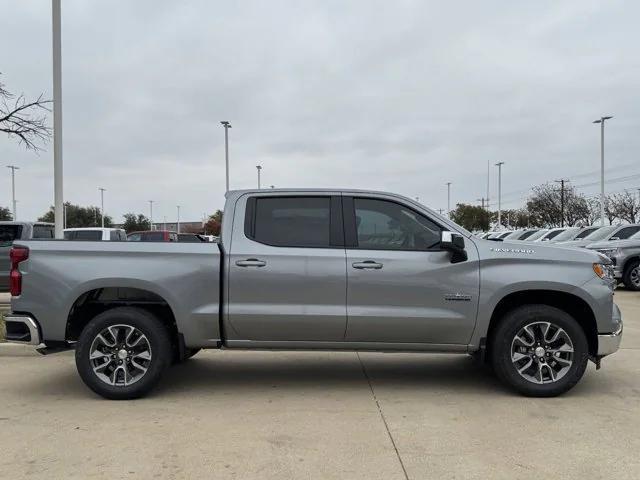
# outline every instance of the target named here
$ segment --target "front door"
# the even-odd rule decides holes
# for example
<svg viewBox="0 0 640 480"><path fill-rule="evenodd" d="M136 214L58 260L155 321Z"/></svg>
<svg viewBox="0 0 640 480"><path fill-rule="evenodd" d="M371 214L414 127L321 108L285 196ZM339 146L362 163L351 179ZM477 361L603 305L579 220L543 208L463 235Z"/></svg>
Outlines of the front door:
<svg viewBox="0 0 640 480"><path fill-rule="evenodd" d="M240 199L236 208L238 212L247 212L244 216L234 218L233 234L228 260L229 284L227 311L228 327L226 333L231 345L244 341L278 342L343 341L346 325L346 261L343 237L341 202L339 195L324 194L300 196L286 196L271 194L254 194Z"/></svg>
<svg viewBox="0 0 640 480"><path fill-rule="evenodd" d="M479 290L479 273L478 256L475 246L467 240L467 261L451 264L451 253L439 249L440 233L445 228L412 207L394 199L379 197L344 197L345 232L347 247L347 341L369 342L437 344L467 344L475 327Z"/></svg>

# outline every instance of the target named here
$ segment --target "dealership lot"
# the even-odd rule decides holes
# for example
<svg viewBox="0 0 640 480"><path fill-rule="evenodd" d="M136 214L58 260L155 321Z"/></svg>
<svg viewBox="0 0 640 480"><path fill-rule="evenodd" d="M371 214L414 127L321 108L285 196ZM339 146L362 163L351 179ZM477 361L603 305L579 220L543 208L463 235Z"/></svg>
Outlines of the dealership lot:
<svg viewBox="0 0 640 480"><path fill-rule="evenodd" d="M0 450L0 475L4 478L368 478L392 479L453 478L639 478L640 470L640 293L617 291L616 298L626 320L622 350L605 360L599 373L591 363L583 380L564 397L549 399L526 399L503 388L487 369L479 368L467 356L320 352L202 352L185 364L172 368L160 387L145 399L127 402L106 401L89 392L76 373L72 352L42 358L27 347L0 345Z"/></svg>

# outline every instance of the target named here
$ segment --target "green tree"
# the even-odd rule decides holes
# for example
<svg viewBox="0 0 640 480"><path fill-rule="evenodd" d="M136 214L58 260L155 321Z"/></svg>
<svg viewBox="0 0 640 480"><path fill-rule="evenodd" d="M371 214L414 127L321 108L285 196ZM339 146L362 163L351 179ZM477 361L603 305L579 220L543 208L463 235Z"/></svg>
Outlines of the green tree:
<svg viewBox="0 0 640 480"><path fill-rule="evenodd" d="M128 213L123 216L125 220L123 224L123 229L128 233L136 231L147 231L151 229L151 222L145 215L141 214Z"/></svg>
<svg viewBox="0 0 640 480"><path fill-rule="evenodd" d="M66 213L66 228L101 227L101 218L100 209L94 206L84 207L66 202L64 205ZM55 214L54 207L52 205L48 212L39 218L38 221L55 223ZM111 227L113 224L112 218L105 214L104 223L104 227Z"/></svg>
<svg viewBox="0 0 640 480"><path fill-rule="evenodd" d="M205 234L218 236L220 235L222 219L223 217L223 213L221 210L217 210L214 214L209 216L209 218L204 227Z"/></svg>
<svg viewBox="0 0 640 480"><path fill-rule="evenodd" d="M489 227L489 212L480 206L477 206L461 203L456 205L456 208L450 212L450 218L458 224L471 231L475 231L479 230L486 231Z"/></svg>
<svg viewBox="0 0 640 480"><path fill-rule="evenodd" d="M4 207L0 207L0 221L8 221L12 220L12 216L11 212L8 208Z"/></svg>

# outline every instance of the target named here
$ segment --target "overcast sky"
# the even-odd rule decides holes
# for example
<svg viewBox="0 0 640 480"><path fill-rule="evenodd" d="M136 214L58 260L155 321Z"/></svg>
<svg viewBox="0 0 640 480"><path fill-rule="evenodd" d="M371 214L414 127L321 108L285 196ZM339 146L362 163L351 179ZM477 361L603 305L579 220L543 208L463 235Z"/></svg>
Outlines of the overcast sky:
<svg viewBox="0 0 640 480"><path fill-rule="evenodd" d="M606 187L611 191L640 187L640 28L640 3L617 1L456 2L396 1L120 1L98 2L62 0L63 116L65 199L73 203L99 205L98 187L106 187L105 210L117 220L128 211L148 214L148 199L155 199L154 220L174 220L180 203L182 220L196 220L224 204L224 132L218 121L230 119L231 188L255 187L257 163L263 165L263 185L282 187L353 187L393 191L413 197L434 208L446 208L446 182L452 182L452 204L486 196L487 161L491 162L491 201L496 200L497 170L493 163L503 161L504 207L518 207L530 186L565 177L580 185L598 181L600 129L590 122L602 115L616 115L606 126L608 178L637 175L626 181L615 181ZM51 0L0 0L0 71L7 88L16 93L51 96ZM34 219L53 203L53 144L37 155L26 151L15 140L0 136L0 159L21 168L17 173L18 218ZM0 205L11 206L10 170L4 169ZM597 185L580 187L585 194L597 192Z"/></svg>

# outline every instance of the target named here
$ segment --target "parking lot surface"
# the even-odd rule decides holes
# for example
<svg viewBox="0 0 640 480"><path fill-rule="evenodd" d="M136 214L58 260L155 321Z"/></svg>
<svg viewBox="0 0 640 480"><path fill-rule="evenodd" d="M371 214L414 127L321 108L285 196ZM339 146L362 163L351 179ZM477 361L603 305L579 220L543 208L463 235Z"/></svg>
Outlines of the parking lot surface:
<svg viewBox="0 0 640 480"><path fill-rule="evenodd" d="M592 363L579 386L558 399L527 399L502 387L488 369L477 366L468 356L440 355L312 352L240 352L206 351L169 371L160 387L144 400L121 402L102 400L87 389L78 377L71 352L42 358L26 347L0 345L0 478L27 478L177 478L448 479L528 478L597 479L640 479L640 293L618 291L615 297L624 314L625 332L621 351L603 361L603 368L597 373Z"/></svg>

